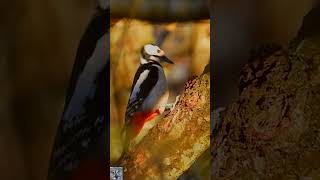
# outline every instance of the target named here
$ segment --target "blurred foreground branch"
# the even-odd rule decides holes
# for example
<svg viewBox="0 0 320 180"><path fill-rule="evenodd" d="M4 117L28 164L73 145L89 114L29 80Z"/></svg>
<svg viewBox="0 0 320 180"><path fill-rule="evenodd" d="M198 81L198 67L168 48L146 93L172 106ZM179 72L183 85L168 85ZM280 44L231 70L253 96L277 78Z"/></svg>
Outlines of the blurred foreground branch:
<svg viewBox="0 0 320 180"><path fill-rule="evenodd" d="M181 96L181 98L175 109L157 124L132 151L127 153L121 161L121 166L126 167L125 172L125 179L176 179L193 164L193 163L204 151L208 149L210 141L210 112L209 108L210 104L210 74L206 73L198 78L188 81L185 87L185 91Z"/></svg>
<svg viewBox="0 0 320 180"><path fill-rule="evenodd" d="M190 21L206 19L210 18L208 6L208 0L161 0L157 1L145 0L110 0L111 6L110 14L112 18L133 18L155 22L160 22L183 21Z"/></svg>
<svg viewBox="0 0 320 180"><path fill-rule="evenodd" d="M265 46L255 53L251 61L244 66L240 81L240 95L237 101L229 106L223 115L221 128L213 139L211 146L213 158L212 179L319 179L320 169L320 118L319 114L320 110L320 32L313 29L319 29L319 8L315 8L304 20L302 30L299 34L299 38L294 47Z"/></svg>

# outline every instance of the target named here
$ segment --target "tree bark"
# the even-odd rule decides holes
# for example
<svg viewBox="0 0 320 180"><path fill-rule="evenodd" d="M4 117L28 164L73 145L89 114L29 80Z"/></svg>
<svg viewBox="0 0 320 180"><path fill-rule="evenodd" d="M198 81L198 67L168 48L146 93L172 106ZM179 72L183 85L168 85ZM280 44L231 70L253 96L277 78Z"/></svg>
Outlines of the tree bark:
<svg viewBox="0 0 320 180"><path fill-rule="evenodd" d="M265 46L255 53L250 62L244 66L240 80L240 95L237 101L229 106L223 114L222 125L217 134L212 140L212 179L307 179L320 179L320 173L320 104L320 48L319 33L311 30L320 26L307 26L312 29L303 29L304 33L299 33L299 42L292 47ZM318 22L318 17L312 20ZM305 31L312 31L311 35Z"/></svg>
<svg viewBox="0 0 320 180"><path fill-rule="evenodd" d="M193 163L204 151L208 149L210 142L210 74L207 73L197 78L189 81L185 84L185 90L175 108L154 127L142 140L138 145L133 148L130 152L126 153L121 161L120 165L125 168L125 179L176 179L193 164Z"/></svg>

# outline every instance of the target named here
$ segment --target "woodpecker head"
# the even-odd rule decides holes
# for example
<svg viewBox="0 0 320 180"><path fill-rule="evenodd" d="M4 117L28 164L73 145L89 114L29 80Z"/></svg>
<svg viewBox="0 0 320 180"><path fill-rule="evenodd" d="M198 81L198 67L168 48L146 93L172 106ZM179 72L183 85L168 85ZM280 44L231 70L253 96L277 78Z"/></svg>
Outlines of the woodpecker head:
<svg viewBox="0 0 320 180"><path fill-rule="evenodd" d="M158 46L152 44L148 44L144 46L143 47L141 50L141 56L140 61L141 59L141 64L143 64L147 63L151 61L161 62L163 61L168 63L173 64L173 63L170 59L166 57L164 51L159 48Z"/></svg>

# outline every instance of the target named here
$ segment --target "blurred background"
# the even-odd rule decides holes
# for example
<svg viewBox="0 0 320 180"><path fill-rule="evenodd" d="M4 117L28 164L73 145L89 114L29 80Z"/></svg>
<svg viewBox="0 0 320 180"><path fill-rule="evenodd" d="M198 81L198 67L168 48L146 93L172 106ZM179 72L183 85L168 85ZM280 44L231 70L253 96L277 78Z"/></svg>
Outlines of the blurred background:
<svg viewBox="0 0 320 180"><path fill-rule="evenodd" d="M62 111L66 88L70 75L78 43L94 10L95 3L91 0L49 0L45 1L37 0L2 0L0 8L0 180L41 180L45 179L52 144L58 122ZM265 41L274 41L285 43L293 37L300 25L302 18L311 7L312 0L245 0L241 1L231 0L214 0L215 7L211 7L213 20L211 24L212 36L211 45L213 52L212 71L215 76L214 90L219 95L214 98L214 106L228 104L236 94L237 90L238 75L241 66L247 59L250 49ZM117 95L117 103L122 103L128 96L128 89L138 62L122 58L118 63L133 63L129 66L118 66L132 69L127 71L128 77L117 81L119 87L124 80L125 95ZM120 46L124 51L126 47L131 47L132 57L137 56L136 50L141 44L154 38L154 26L147 23L133 22L130 23L144 24L135 28L145 27L143 35L137 33L132 37L146 37L134 46ZM183 54L187 57L187 53L191 53L188 57L192 57L192 51L185 47L185 52L180 54L180 58L172 52L172 60L183 63ZM176 27L186 28L186 33L196 27L190 25L189 29L177 23ZM118 27L124 26L126 22L119 22ZM188 41L192 41L190 34L186 36ZM187 70L196 73L202 70ZM172 72L173 65L168 73ZM164 42L163 47L166 50Z"/></svg>
<svg viewBox="0 0 320 180"><path fill-rule="evenodd" d="M42 180L46 179L48 162L55 133L62 112L66 89L74 60L76 51L80 38L85 30L86 26L95 10L95 1L89 0L50 0L46 1L36 0L12 0L2 0L0 7L0 180Z"/></svg>
<svg viewBox="0 0 320 180"><path fill-rule="evenodd" d="M125 113L129 97L134 76L140 64L140 56L141 48L146 44L150 43L157 44L175 64L170 66L166 63L162 63L168 82L170 95L169 102L174 102L177 95L181 94L184 87L185 82L192 77L201 75L206 65L209 65L210 55L210 21L206 20L194 22L182 23L153 24L143 21L126 19L117 22L111 29L110 55L111 62L110 67L111 82L110 86L111 114L111 131L110 143L111 141L110 158L111 162L115 162L120 157L122 150L122 144L120 136L121 129L124 125Z"/></svg>
<svg viewBox="0 0 320 180"><path fill-rule="evenodd" d="M211 0L213 7L211 7L211 18L213 18L212 25L212 40L211 49L213 56L212 70L214 78L213 88L214 94L214 101L212 104L215 109L222 106L226 106L235 100L238 94L238 84L241 67L246 63L250 56L250 51L255 48L264 43L274 42L279 44L284 45L294 38L302 22L303 17L311 8L314 0L244 0L240 1L232 0Z"/></svg>

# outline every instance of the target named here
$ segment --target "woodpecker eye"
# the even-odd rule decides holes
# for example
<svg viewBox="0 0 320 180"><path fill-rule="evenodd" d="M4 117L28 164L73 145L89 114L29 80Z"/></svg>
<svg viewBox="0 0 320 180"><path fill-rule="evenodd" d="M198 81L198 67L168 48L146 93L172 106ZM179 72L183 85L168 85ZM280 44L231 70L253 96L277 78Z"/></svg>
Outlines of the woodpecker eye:
<svg viewBox="0 0 320 180"><path fill-rule="evenodd" d="M157 52L158 53L162 52L158 49Z"/></svg>

